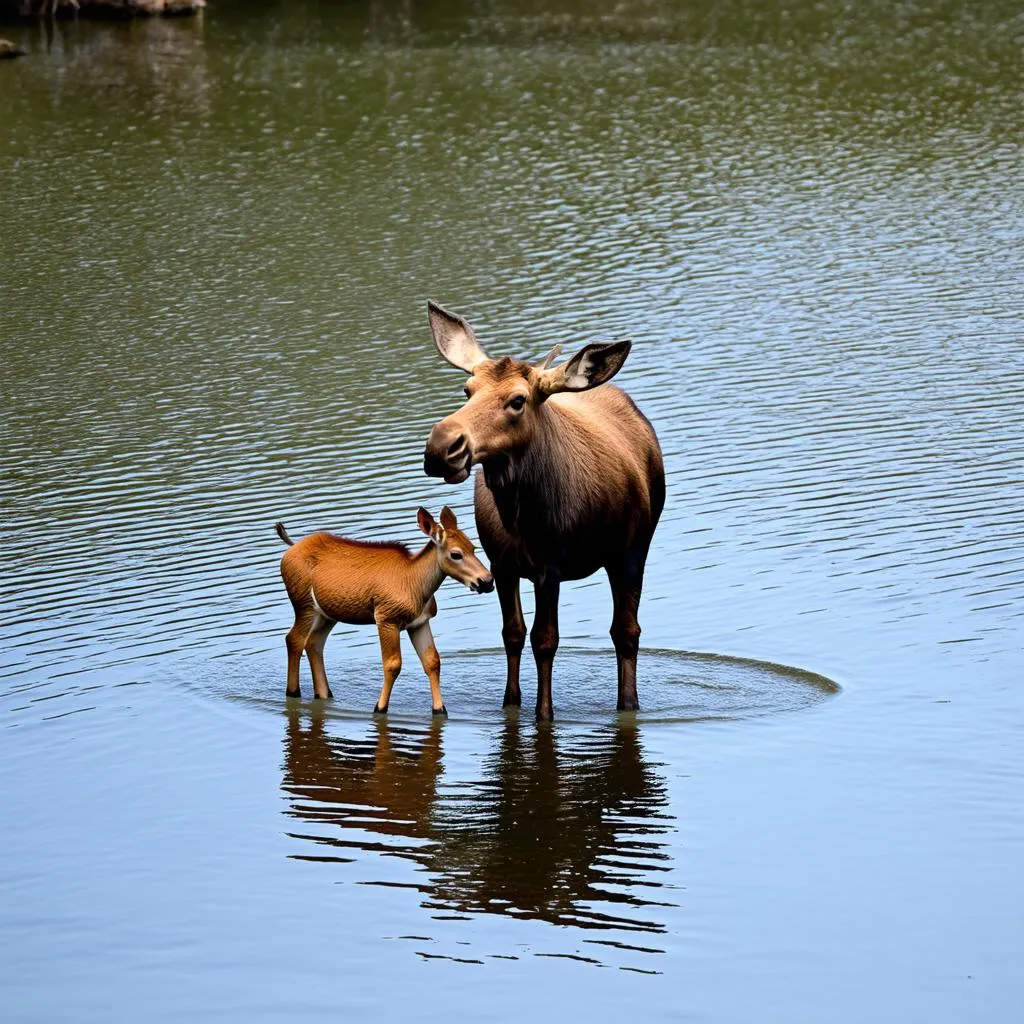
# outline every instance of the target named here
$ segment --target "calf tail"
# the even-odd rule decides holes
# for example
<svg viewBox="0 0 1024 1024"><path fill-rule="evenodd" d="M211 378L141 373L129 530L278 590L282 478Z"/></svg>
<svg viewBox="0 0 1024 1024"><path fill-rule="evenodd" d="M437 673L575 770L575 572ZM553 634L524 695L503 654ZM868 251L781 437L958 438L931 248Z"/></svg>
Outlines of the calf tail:
<svg viewBox="0 0 1024 1024"><path fill-rule="evenodd" d="M294 543L282 522L278 522L275 526L276 533L283 542L288 546L292 546Z"/></svg>

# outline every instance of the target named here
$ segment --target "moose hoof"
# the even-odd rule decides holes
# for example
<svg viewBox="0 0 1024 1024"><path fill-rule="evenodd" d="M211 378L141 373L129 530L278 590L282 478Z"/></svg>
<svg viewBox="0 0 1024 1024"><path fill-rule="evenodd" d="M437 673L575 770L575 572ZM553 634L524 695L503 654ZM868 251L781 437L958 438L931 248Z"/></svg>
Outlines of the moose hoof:
<svg viewBox="0 0 1024 1024"><path fill-rule="evenodd" d="M446 708L444 704L439 708L432 709L432 717L443 717L448 718L448 713Z"/></svg>
<svg viewBox="0 0 1024 1024"><path fill-rule="evenodd" d="M388 710L388 706L381 707L376 703L373 710L373 715L382 715L386 714Z"/></svg>
<svg viewBox="0 0 1024 1024"><path fill-rule="evenodd" d="M554 719L553 709L549 707L547 708L540 708L539 706L536 710L536 720L539 722L552 722Z"/></svg>
<svg viewBox="0 0 1024 1024"><path fill-rule="evenodd" d="M293 690L295 691L286 690L286 699L301 699L301 690L299 689Z"/></svg>
<svg viewBox="0 0 1024 1024"><path fill-rule="evenodd" d="M627 698L619 701L617 707L617 711L622 712L634 712L639 710L639 700L635 697Z"/></svg>

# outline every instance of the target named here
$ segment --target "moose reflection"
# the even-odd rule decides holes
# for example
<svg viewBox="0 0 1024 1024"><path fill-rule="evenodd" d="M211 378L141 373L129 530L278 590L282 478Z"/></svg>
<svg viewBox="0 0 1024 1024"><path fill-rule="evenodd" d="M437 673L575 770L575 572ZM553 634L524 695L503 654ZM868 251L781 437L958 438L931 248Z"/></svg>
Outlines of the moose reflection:
<svg viewBox="0 0 1024 1024"><path fill-rule="evenodd" d="M453 779L444 777L442 724L406 728L379 718L367 724L369 735L358 739L332 735L322 715L305 716L298 710L289 712L282 787L291 800L287 815L316 827L315 835L299 829L289 833L314 845L297 859L344 862L362 860L366 851L409 859L424 869L425 881L418 883L426 908L461 913L502 913L580 927L662 932L650 908L667 905L658 893L670 861L663 835L672 829L664 781L644 759L639 732L634 723L576 735L563 746L552 727L523 727L514 716L505 721L477 779Z"/></svg>

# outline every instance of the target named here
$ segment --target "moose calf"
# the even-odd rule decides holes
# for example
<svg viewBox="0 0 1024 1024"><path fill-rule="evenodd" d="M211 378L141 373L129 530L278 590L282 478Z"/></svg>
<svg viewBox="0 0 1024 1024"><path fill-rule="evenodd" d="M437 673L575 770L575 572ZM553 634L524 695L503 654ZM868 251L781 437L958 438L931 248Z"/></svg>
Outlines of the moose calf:
<svg viewBox="0 0 1024 1024"><path fill-rule="evenodd" d="M333 697L324 668L323 649L329 633L337 623L377 625L385 680L373 713L386 713L392 690L401 669L400 630L406 629L430 681L433 715L448 715L440 691L440 660L428 621L438 613L434 594L447 575L480 593L493 590L493 577L475 555L474 545L458 527L454 513L445 505L438 524L424 508L418 510L417 522L430 541L416 555L401 543L356 541L320 532L293 543L282 523L276 525L277 534L290 547L281 560L281 574L295 613L295 622L286 638L288 661L286 697L300 697L299 664L303 650L309 661L316 699Z"/></svg>

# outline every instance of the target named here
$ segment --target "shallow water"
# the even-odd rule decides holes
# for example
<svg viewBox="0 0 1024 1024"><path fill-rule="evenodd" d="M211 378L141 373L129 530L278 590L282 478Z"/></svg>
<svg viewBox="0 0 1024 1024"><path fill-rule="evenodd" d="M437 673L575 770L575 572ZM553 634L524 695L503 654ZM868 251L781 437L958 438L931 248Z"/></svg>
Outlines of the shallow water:
<svg viewBox="0 0 1024 1024"><path fill-rule="evenodd" d="M1024 701L1019 686L1024 633L1024 164L1020 152L1021 24L1015 4L786 4L770 9L736 0L727 4L454 4L434 11L387 4L213 5L201 21L4 29L33 54L0 67L4 610L0 662L0 821L0 996L11 1020L364 1017L403 996L403 1013L500 1021L520 1012L717 1020L1015 1020L1024 992L1017 963L1024 933ZM290 624L272 523L416 542L415 508L446 503L471 523L471 493L422 476L421 449L431 424L460 403L462 379L436 356L425 322L427 296L469 316L490 349L525 356L630 333L635 346L620 379L656 426L667 460L668 500L646 575L638 716L616 717L608 587L599 577L563 588L553 727L503 714L498 602L445 583L435 624L450 720L431 721L428 690L410 648L387 722L369 715L379 683L375 634L339 626L326 649L335 703L285 702L283 635Z"/></svg>
<svg viewBox="0 0 1024 1024"><path fill-rule="evenodd" d="M645 681L643 707L638 715L624 716L625 722L643 724L723 721L766 716L809 707L839 693L838 685L817 674L754 660L667 650L644 650ZM562 646L559 651L559 724L606 726L609 722L608 702L594 702L593 681L616 677L614 652ZM480 679L497 680L504 686L506 663L503 649L484 649L444 653L444 695L457 711L458 721L483 725L494 723L494 693L480 687ZM200 693L260 706L278 716L281 711L279 664L262 673L242 664L227 666L212 663L204 673L191 676L187 684ZM365 722L366 710L376 706L381 680L379 653L344 659L338 692L328 706L317 709L316 718L352 717ZM418 718L431 709L430 693L413 657L412 666L392 696L388 715ZM311 680L306 681L305 696L312 698ZM170 673L166 682L171 683L178 673Z"/></svg>

